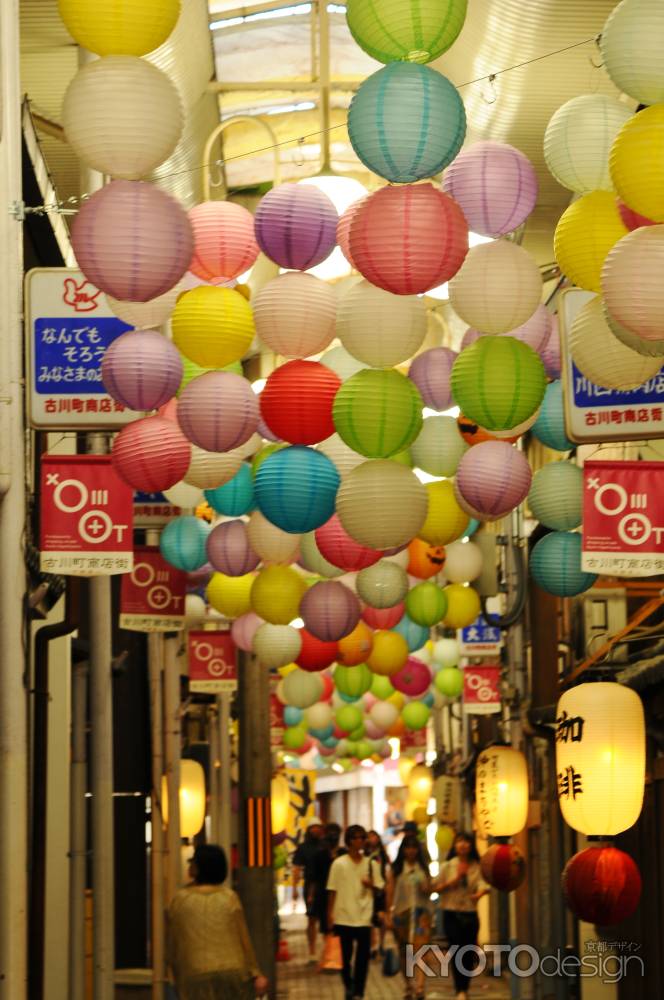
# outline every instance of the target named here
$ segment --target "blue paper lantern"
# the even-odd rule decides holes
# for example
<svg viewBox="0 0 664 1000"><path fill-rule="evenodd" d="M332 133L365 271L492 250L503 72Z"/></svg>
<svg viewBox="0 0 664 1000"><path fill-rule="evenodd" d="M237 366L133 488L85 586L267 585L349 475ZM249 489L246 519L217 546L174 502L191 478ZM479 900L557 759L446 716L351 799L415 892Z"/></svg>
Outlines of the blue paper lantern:
<svg viewBox="0 0 664 1000"><path fill-rule="evenodd" d="M531 429L532 434L542 443L548 447L558 451L568 451L575 447L568 439L565 432L562 382L558 380L548 384L538 417Z"/></svg>
<svg viewBox="0 0 664 1000"><path fill-rule="evenodd" d="M467 528L462 537L463 538L468 538L472 537L478 529L481 523L479 520L472 518Z"/></svg>
<svg viewBox="0 0 664 1000"><path fill-rule="evenodd" d="M262 462L256 474L254 488L257 505L265 517L284 531L301 534L318 528L330 518L335 510L336 495L340 482L340 476L336 468L327 456L306 446L295 445L275 452Z"/></svg>
<svg viewBox="0 0 664 1000"><path fill-rule="evenodd" d="M342 692L337 692L340 699L347 703L355 703L360 699L361 695L346 694Z"/></svg>
<svg viewBox="0 0 664 1000"><path fill-rule="evenodd" d="M211 529L210 524L194 516L181 516L170 522L164 529L160 538L160 551L166 561L177 568L188 572L192 572L207 564L206 542Z"/></svg>
<svg viewBox="0 0 664 1000"><path fill-rule="evenodd" d="M433 708L435 701L434 695L430 690L419 699L429 708Z"/></svg>
<svg viewBox="0 0 664 1000"><path fill-rule="evenodd" d="M290 727L298 726L304 717L304 711L301 709L287 704L284 708L283 715L285 726Z"/></svg>
<svg viewBox="0 0 664 1000"><path fill-rule="evenodd" d="M358 157L370 170L392 182L409 183L436 175L455 158L463 143L466 131L466 114L461 96L451 82L436 70L414 63L397 62L389 64L369 77L361 85L351 103L348 116L348 130L351 143Z"/></svg>
<svg viewBox="0 0 664 1000"><path fill-rule="evenodd" d="M392 631L399 633L406 641L408 646L409 652L414 652L423 647L430 637L430 629L416 623L405 613L400 620L394 627Z"/></svg>
<svg viewBox="0 0 664 1000"><path fill-rule="evenodd" d="M573 532L554 531L542 538L534 547L531 554L530 565L531 574L536 583L544 590L560 597L569 597L577 595L589 589L596 581L597 575L582 570L581 563L582 540L580 534Z"/></svg>
<svg viewBox="0 0 664 1000"><path fill-rule="evenodd" d="M330 749L335 749L339 741L336 737L330 737L322 741L323 746Z"/></svg>
<svg viewBox="0 0 664 1000"><path fill-rule="evenodd" d="M253 509L255 504L254 500L253 479L249 464L243 464L233 478L217 488L204 491L206 500L216 512L230 517L238 517L248 513Z"/></svg>
<svg viewBox="0 0 664 1000"><path fill-rule="evenodd" d="M309 734L320 741L323 742L332 736L334 732L334 725L329 726L322 729L309 729Z"/></svg>

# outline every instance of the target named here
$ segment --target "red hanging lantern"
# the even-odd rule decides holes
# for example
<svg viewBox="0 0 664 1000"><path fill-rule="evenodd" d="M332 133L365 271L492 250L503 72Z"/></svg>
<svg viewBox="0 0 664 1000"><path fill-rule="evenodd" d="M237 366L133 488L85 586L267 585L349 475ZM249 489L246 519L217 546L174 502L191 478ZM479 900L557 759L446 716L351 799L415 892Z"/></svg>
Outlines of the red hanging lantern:
<svg viewBox="0 0 664 1000"><path fill-rule="evenodd" d="M293 444L311 445L324 440L335 432L332 416L332 404L341 384L339 377L330 369L318 362L303 360L293 360L279 367L270 375L260 396L261 415L270 430L280 439Z"/></svg>
<svg viewBox="0 0 664 1000"><path fill-rule="evenodd" d="M341 523L338 514L335 513L325 524L315 530L315 538L320 554L333 565L343 569L347 572L355 572L374 564L382 557L382 552L366 547L357 542L348 535Z"/></svg>
<svg viewBox="0 0 664 1000"><path fill-rule="evenodd" d="M526 861L520 849L511 843L494 843L483 855L480 862L482 874L486 881L495 888L501 891L510 892L516 889L524 880L526 873Z"/></svg>
<svg viewBox="0 0 664 1000"><path fill-rule="evenodd" d="M147 492L160 492L173 486L185 476L191 460L191 445L175 422L157 414L131 422L124 427L116 437L112 449L112 463L119 476L136 490Z"/></svg>
<svg viewBox="0 0 664 1000"><path fill-rule="evenodd" d="M337 654L337 642L331 642L320 640L305 629L298 629L302 640L302 644L300 653L295 661L300 668L308 672L319 672L324 670L335 661Z"/></svg>
<svg viewBox="0 0 664 1000"><path fill-rule="evenodd" d="M401 602L391 607L379 609L368 606L363 607L362 616L363 621L373 629L384 630L392 629L401 619L405 613L405 606L404 602Z"/></svg>
<svg viewBox="0 0 664 1000"><path fill-rule="evenodd" d="M588 848L574 855L568 862L562 874L562 884L568 906L576 916L585 921L602 926L607 926L619 923L633 914L639 903L642 885L641 875L635 862L628 854L613 847L604 845Z"/></svg>

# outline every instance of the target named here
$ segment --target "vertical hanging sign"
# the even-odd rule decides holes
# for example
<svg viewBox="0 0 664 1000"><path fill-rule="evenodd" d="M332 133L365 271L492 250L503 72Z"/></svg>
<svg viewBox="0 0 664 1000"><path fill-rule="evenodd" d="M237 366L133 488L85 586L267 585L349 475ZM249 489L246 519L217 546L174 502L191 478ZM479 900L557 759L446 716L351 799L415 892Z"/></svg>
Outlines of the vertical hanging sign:
<svg viewBox="0 0 664 1000"><path fill-rule="evenodd" d="M235 690L237 686L237 664L236 649L229 631L189 631L188 638L189 688L192 692L216 694Z"/></svg>
<svg viewBox="0 0 664 1000"><path fill-rule="evenodd" d="M158 547L135 547L134 554L134 569L122 577L120 607L120 627L129 630L145 632L164 632L182 629L184 625L184 614L186 591L186 573L166 562Z"/></svg>
<svg viewBox="0 0 664 1000"><path fill-rule="evenodd" d="M500 690L500 665L484 664L480 666L466 666L463 670L464 677L463 708L467 713L476 714L488 714L500 712L501 707Z"/></svg>

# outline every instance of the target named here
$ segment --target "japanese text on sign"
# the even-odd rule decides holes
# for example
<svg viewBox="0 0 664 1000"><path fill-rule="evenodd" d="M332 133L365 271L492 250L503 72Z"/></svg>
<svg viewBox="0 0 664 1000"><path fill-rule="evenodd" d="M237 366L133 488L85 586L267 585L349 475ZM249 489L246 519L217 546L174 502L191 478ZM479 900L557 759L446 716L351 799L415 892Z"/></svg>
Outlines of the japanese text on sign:
<svg viewBox="0 0 664 1000"><path fill-rule="evenodd" d="M215 631L190 631L188 637L189 687L192 692L207 693L218 693L235 690L237 684L237 673L236 650L229 632Z"/></svg>
<svg viewBox="0 0 664 1000"><path fill-rule="evenodd" d="M165 561L157 547L137 547L135 551L135 563L133 571L122 578L120 609L120 627L135 631L153 632L178 630L183 627L186 584L186 573L177 569Z"/></svg>
<svg viewBox="0 0 664 1000"><path fill-rule="evenodd" d="M462 653L471 656L479 656L496 653L502 647L502 636L500 628L487 623L481 614L472 624L458 631L458 639Z"/></svg>

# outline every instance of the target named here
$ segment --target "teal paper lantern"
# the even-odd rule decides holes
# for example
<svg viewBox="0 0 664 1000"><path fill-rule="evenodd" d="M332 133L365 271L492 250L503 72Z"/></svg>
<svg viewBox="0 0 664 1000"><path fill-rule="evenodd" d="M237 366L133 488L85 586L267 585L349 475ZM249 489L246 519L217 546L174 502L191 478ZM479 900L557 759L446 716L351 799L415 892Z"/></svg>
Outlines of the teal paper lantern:
<svg viewBox="0 0 664 1000"><path fill-rule="evenodd" d="M556 380L547 385L540 412L536 421L531 428L531 433L543 444L552 449L559 451L570 451L575 445L568 439L565 430L563 393L561 380Z"/></svg>
<svg viewBox="0 0 664 1000"><path fill-rule="evenodd" d="M432 692L428 691L427 693L422 696L420 700L431 710L434 706L435 702L435 698Z"/></svg>
<svg viewBox="0 0 664 1000"><path fill-rule="evenodd" d="M296 706L288 705L284 707L283 717L286 727L292 727L300 725L304 717L304 711Z"/></svg>
<svg viewBox="0 0 664 1000"><path fill-rule="evenodd" d="M435 59L450 48L458 36L465 21L467 10L467 0L383 0L378 4L373 0L348 0L346 7L346 18L353 38L362 49L379 62L388 63L399 61L426 63Z"/></svg>
<svg viewBox="0 0 664 1000"><path fill-rule="evenodd" d="M430 636L430 629L414 621L405 613L398 623L393 627L392 631L401 634L406 641L408 646L409 652L414 652L422 648L426 643Z"/></svg>
<svg viewBox="0 0 664 1000"><path fill-rule="evenodd" d="M589 573L581 569L582 540L580 534L573 532L555 531L540 539L533 548L530 560L530 571L534 580L542 589L559 597L570 597L580 594L592 587L597 578L596 574Z"/></svg>
<svg viewBox="0 0 664 1000"><path fill-rule="evenodd" d="M581 468L568 461L556 461L546 465L535 474L528 498L528 504L534 517L548 528L558 531L568 531L579 526L582 522L583 504L583 474Z"/></svg>
<svg viewBox="0 0 664 1000"><path fill-rule="evenodd" d="M335 466L323 453L304 446L296 445L274 452L262 462L255 476L254 487L257 506L266 518L284 531L300 534L314 530L330 519L335 510L335 502L340 478Z"/></svg>
<svg viewBox="0 0 664 1000"><path fill-rule="evenodd" d="M239 517L252 511L255 503L254 498L253 478L251 468L248 464L243 464L232 479L218 487L204 491L207 502L217 513L232 517Z"/></svg>
<svg viewBox="0 0 664 1000"><path fill-rule="evenodd" d="M348 667L338 665L334 670L334 681L336 689L342 697L357 699L370 690L374 676L365 663Z"/></svg>
<svg viewBox="0 0 664 1000"><path fill-rule="evenodd" d="M344 382L334 398L333 417L336 431L345 443L356 452L369 458L388 458L406 450L418 436L422 427L423 401L415 385L405 376L393 369L363 369Z"/></svg>
<svg viewBox="0 0 664 1000"><path fill-rule="evenodd" d="M524 423L536 412L544 397L546 385L545 369L539 355L526 344L508 335L485 335L461 352L454 363L451 376L451 384L454 400L466 417L488 431L510 430Z"/></svg>
<svg viewBox="0 0 664 1000"><path fill-rule="evenodd" d="M194 516L181 516L171 521L164 529L160 537L160 551L166 561L180 570L191 572L199 569L207 563L206 542L211 529L210 524Z"/></svg>

